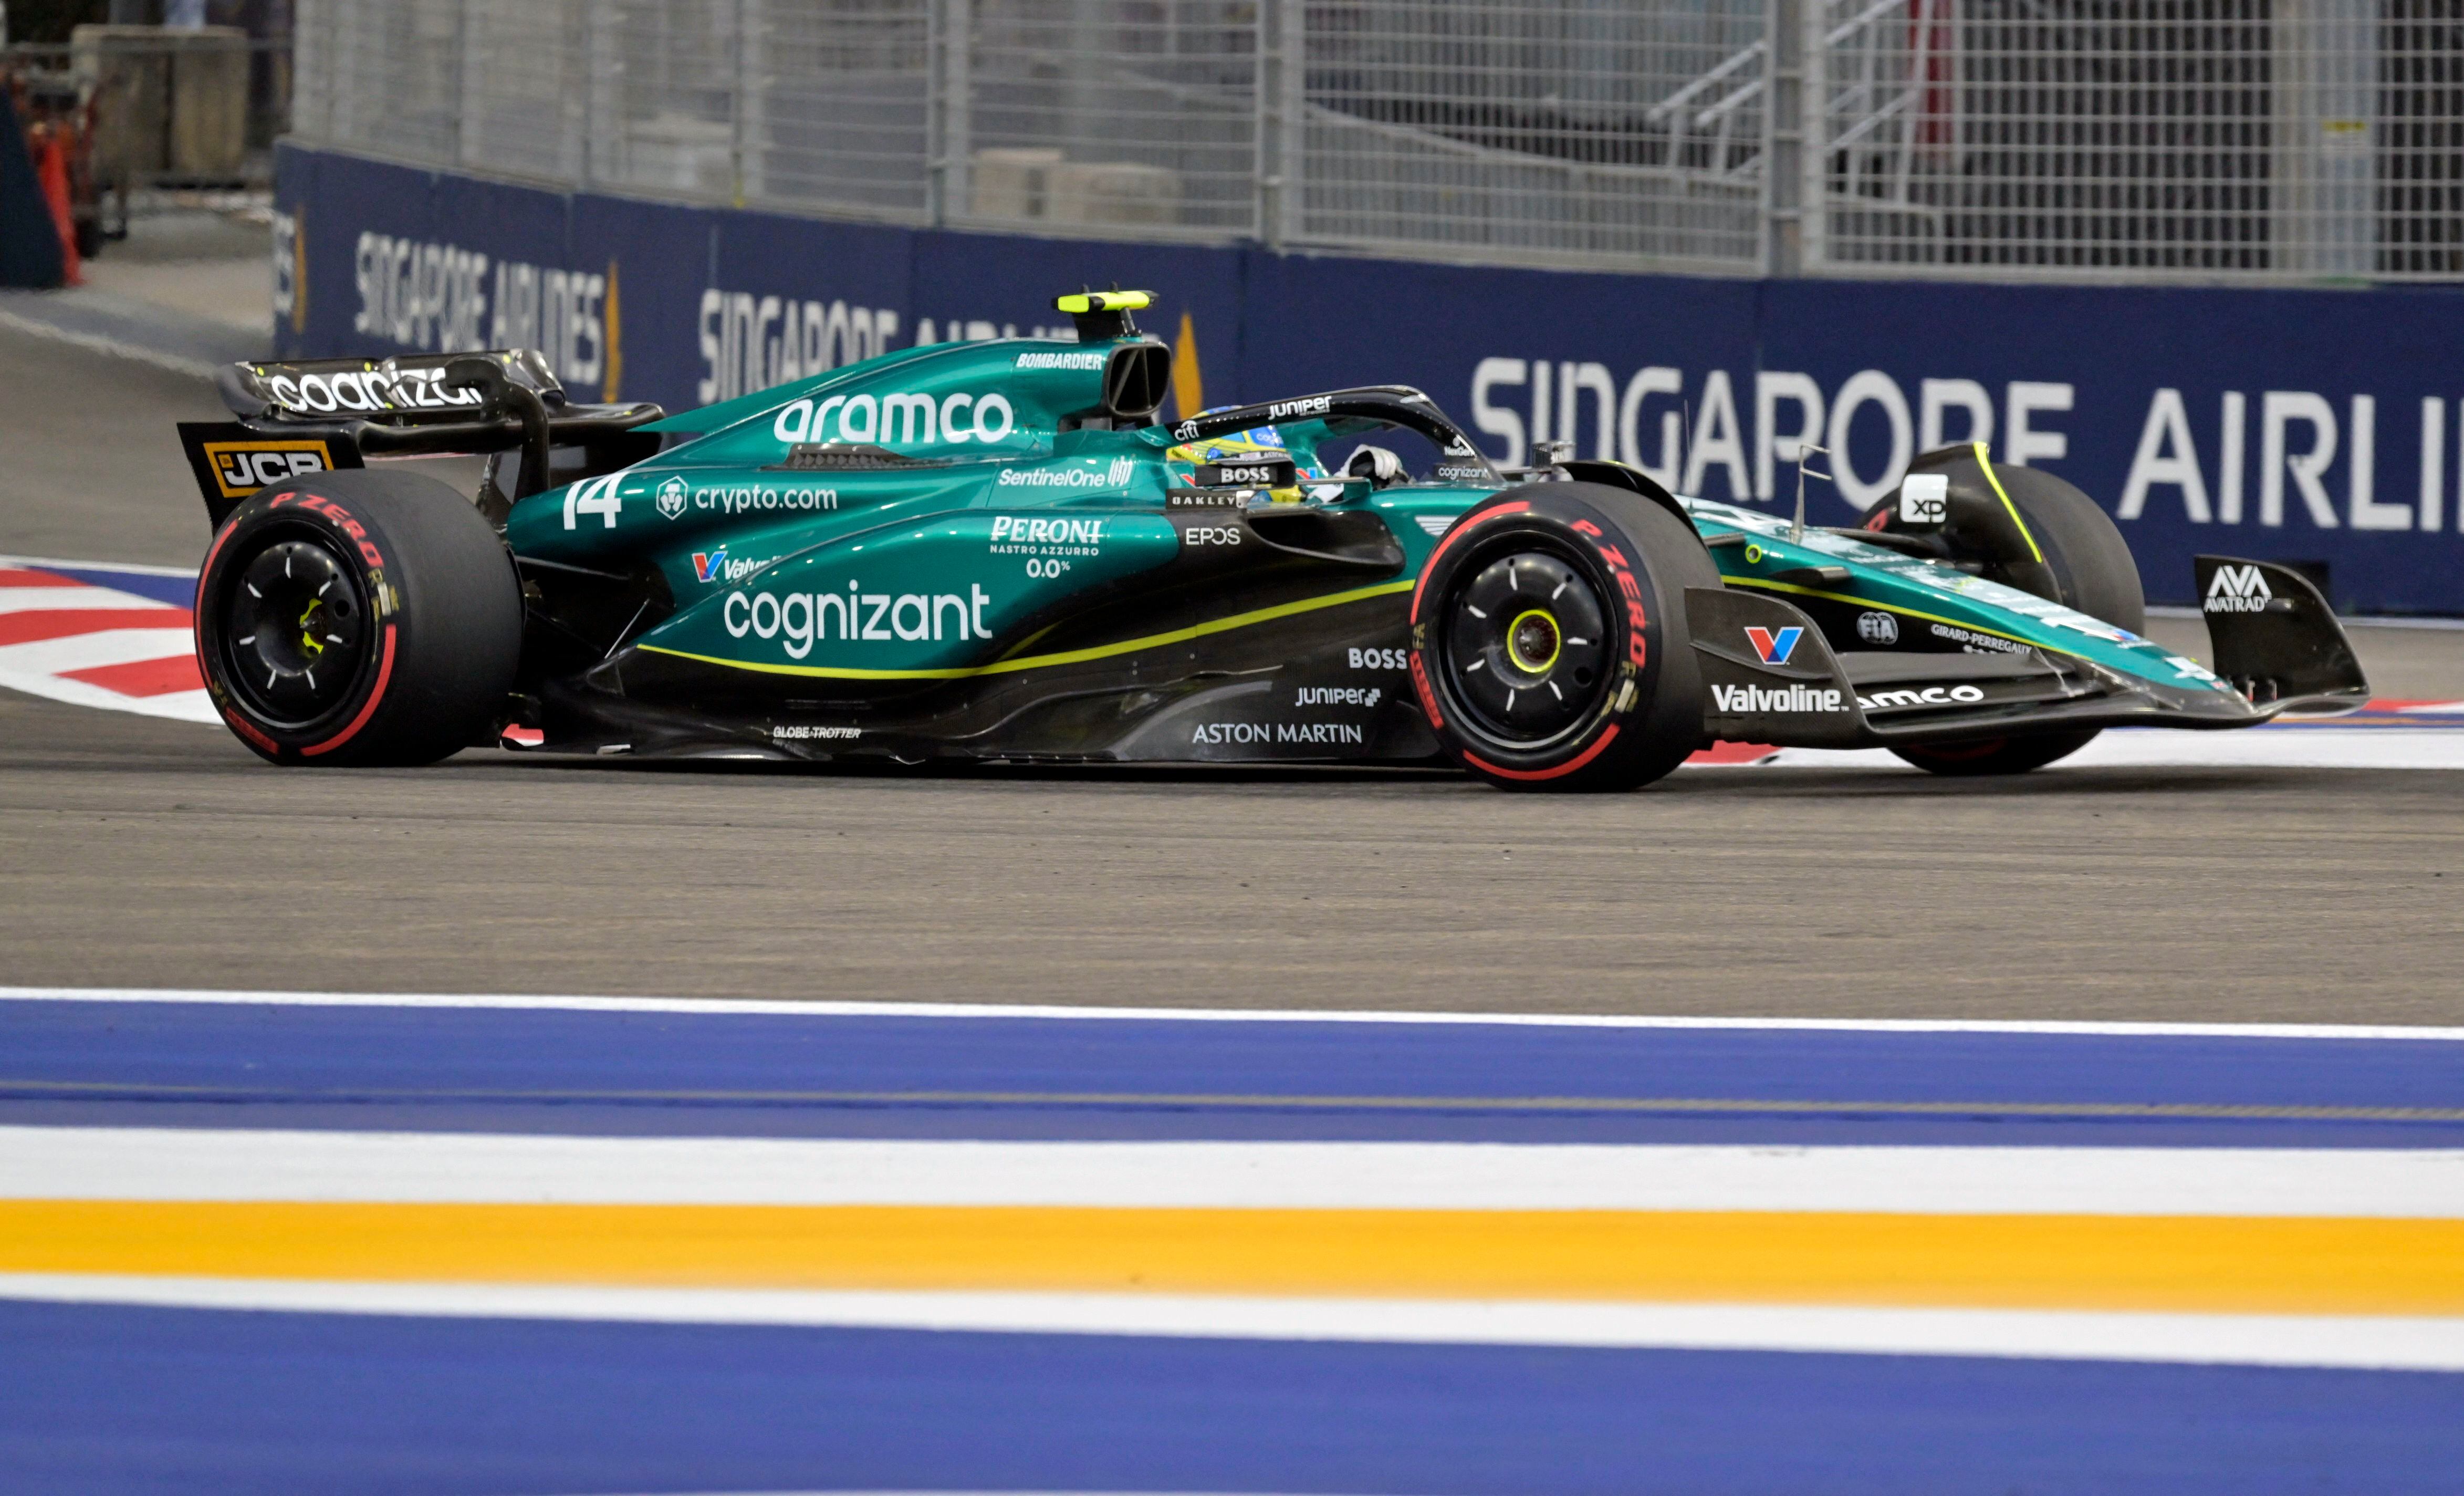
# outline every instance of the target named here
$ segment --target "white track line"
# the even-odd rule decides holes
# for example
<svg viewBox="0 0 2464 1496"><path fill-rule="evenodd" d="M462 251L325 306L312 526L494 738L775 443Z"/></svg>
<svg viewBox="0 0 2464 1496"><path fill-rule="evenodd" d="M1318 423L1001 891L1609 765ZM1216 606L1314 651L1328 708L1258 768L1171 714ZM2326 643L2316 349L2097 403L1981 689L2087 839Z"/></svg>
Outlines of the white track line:
<svg viewBox="0 0 2464 1496"><path fill-rule="evenodd" d="M494 1009L778 1017L878 1017L953 1019L1473 1025L1583 1028L2025 1034L2082 1036L2464 1042L2464 1027L2373 1025L1925 1019L1892 1020L1748 1018L1404 1011L1166 1008L620 997L560 995L351 993L305 991L0 986L0 1001L433 1009Z"/></svg>
<svg viewBox="0 0 2464 1496"><path fill-rule="evenodd" d="M1302 1209L1878 1212L1881 1213L2464 1219L2464 1151L2072 1148L1669 1146L1266 1142L1024 1142L596 1137L491 1134L0 1127L0 1199L441 1203Z"/></svg>
<svg viewBox="0 0 2464 1496"><path fill-rule="evenodd" d="M72 1274L0 1274L0 1298L67 1303L309 1312L670 1323L885 1328L946 1331L1045 1332L1327 1341L1729 1350L2150 1361L2464 1372L2464 1319L2436 1317L2252 1315L1762 1306L1333 1299L1111 1294L690 1289L251 1280Z"/></svg>
<svg viewBox="0 0 2464 1496"><path fill-rule="evenodd" d="M58 586L0 583L0 614L26 612L157 609L169 613L183 613L187 610L156 599L95 584L76 583Z"/></svg>

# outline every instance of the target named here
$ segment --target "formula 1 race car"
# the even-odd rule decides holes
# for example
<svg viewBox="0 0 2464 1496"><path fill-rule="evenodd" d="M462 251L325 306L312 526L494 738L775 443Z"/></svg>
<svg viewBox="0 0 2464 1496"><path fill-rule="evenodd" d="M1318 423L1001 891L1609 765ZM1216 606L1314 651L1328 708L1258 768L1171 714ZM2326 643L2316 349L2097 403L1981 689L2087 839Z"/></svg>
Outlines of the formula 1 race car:
<svg viewBox="0 0 2464 1496"><path fill-rule="evenodd" d="M2230 728L2360 706L2367 687L2337 620L2300 574L2258 561L2199 560L2217 672L2142 637L2142 586L2124 541L2093 500L2044 472L1997 467L1982 446L1929 452L1859 529L1822 529L1753 509L1678 498L1634 467L1567 459L1500 470L1423 393L1397 385L1351 388L1157 421L1172 355L1132 321L1143 292L1064 296L1079 337L919 345L688 413L571 402L536 353L233 365L220 383L237 422L182 428L216 529L198 587L196 648L214 702L242 741L280 764L417 764L494 742L578 753L795 759L1448 763L1507 787L1622 790L1660 778L1711 740L1887 749L1945 775L2024 771L2071 754L2109 725ZM491 452L475 502L429 477L362 468L363 456Z"/></svg>

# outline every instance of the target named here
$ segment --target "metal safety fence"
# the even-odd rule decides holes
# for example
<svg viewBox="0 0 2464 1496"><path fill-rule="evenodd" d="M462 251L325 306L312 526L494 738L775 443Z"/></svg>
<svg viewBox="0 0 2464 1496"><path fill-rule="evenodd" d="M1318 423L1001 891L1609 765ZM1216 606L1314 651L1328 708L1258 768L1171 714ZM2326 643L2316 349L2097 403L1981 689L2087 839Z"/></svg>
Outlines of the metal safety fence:
<svg viewBox="0 0 2464 1496"><path fill-rule="evenodd" d="M407 162L632 193L891 221L1162 240L1232 241L1484 262L1751 274L2207 281L2464 278L2464 0L297 0L294 131L299 139Z"/></svg>

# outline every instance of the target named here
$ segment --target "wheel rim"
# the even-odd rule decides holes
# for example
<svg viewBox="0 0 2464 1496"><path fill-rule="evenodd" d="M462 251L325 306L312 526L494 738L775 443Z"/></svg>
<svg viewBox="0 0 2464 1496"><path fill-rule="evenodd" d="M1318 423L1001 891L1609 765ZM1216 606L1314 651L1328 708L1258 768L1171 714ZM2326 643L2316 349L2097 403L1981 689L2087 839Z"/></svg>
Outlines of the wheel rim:
<svg viewBox="0 0 2464 1496"><path fill-rule="evenodd" d="M237 569L224 596L219 619L225 677L253 714L277 726L315 722L349 698L366 658L368 606L356 569L317 539L295 536L273 540Z"/></svg>
<svg viewBox="0 0 2464 1496"><path fill-rule="evenodd" d="M1596 583L1573 558L1525 542L1481 564L1449 597L1445 627L1446 674L1463 713L1485 735L1519 749L1538 749L1574 733L1589 720L1609 686L1608 609Z"/></svg>

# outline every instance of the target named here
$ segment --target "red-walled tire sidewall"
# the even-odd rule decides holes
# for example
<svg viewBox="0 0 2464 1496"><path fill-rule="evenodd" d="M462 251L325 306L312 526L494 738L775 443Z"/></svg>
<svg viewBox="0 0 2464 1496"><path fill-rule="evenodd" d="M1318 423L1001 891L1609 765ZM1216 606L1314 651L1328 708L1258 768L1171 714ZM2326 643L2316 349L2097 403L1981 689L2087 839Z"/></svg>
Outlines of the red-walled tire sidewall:
<svg viewBox="0 0 2464 1496"><path fill-rule="evenodd" d="M430 762L487 739L513 688L518 667L522 618L518 579L501 543L468 500L432 478L386 472L342 471L271 487L244 502L217 532L201 572L194 618L198 662L213 705L236 737L270 762L309 766L408 765ZM232 684L223 619L248 561L285 539L310 539L347 567L366 605L370 633L353 681L336 703L304 721L284 721L263 711Z"/></svg>
<svg viewBox="0 0 2464 1496"><path fill-rule="evenodd" d="M1630 789L1666 775L1703 744L1703 688L1683 613L1683 588L1719 585L1718 572L1689 525L1652 499L1620 489L1586 483L1538 483L1502 492L1463 514L1429 558L1413 596L1411 674L1421 708L1447 755L1474 775L1501 787L1526 790L1609 791ZM1439 640L1445 603L1487 560L1528 544L1578 566L1603 602L1614 631L1608 643L1612 678L1579 725L1536 749L1507 740L1484 729L1446 676L1449 666Z"/></svg>

